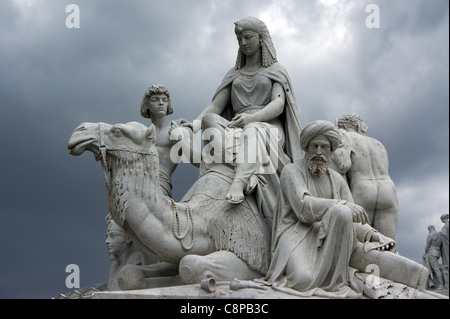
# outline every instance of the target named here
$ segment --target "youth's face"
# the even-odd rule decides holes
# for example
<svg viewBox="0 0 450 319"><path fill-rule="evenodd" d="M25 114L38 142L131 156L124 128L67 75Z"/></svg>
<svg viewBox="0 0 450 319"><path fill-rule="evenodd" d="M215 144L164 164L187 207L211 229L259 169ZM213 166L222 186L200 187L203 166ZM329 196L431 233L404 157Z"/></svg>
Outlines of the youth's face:
<svg viewBox="0 0 450 319"><path fill-rule="evenodd" d="M149 101L148 103L151 116L158 116L156 117L166 116L167 114L169 102L169 98L164 94L155 94L150 96Z"/></svg>
<svg viewBox="0 0 450 319"><path fill-rule="evenodd" d="M241 51L247 56L252 56L256 54L260 49L260 39L258 34L252 31L243 31L242 33L237 36L237 38Z"/></svg>

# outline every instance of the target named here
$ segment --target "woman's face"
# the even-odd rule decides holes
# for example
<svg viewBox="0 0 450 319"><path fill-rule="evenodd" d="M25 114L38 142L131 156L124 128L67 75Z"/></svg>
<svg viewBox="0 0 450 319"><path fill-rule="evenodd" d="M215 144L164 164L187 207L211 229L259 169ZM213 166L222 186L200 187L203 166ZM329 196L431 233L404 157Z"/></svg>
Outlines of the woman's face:
<svg viewBox="0 0 450 319"><path fill-rule="evenodd" d="M241 50L244 54L245 55L249 57L255 55L260 49L260 39L258 34L252 31L243 31L240 35L236 36Z"/></svg>
<svg viewBox="0 0 450 319"><path fill-rule="evenodd" d="M128 244L127 239L127 235L123 232L113 231L109 231L107 232L106 243L107 249L111 259L116 260L120 257L120 255L124 253L127 248Z"/></svg>

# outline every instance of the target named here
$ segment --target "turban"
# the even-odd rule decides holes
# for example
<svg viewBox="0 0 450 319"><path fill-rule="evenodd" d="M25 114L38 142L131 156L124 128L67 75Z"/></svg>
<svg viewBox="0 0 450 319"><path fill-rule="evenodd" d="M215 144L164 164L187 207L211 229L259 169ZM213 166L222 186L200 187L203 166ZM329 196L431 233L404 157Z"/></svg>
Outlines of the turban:
<svg viewBox="0 0 450 319"><path fill-rule="evenodd" d="M307 152L310 141L320 135L327 137L331 144L331 150L333 153L341 143L341 136L338 130L335 125L327 121L319 120L311 123L305 127L302 131L300 135L300 145L303 151Z"/></svg>

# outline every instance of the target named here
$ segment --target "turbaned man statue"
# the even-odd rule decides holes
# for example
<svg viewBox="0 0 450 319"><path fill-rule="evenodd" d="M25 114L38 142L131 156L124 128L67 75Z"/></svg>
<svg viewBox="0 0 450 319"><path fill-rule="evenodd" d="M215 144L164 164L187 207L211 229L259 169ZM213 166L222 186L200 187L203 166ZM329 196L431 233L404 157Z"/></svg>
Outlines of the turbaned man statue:
<svg viewBox="0 0 450 319"><path fill-rule="evenodd" d="M346 298L360 298L363 293L373 298L378 298L387 291L386 286L380 289L380 282L389 283L387 286L402 290L420 291L425 288L428 271L425 267L396 253L396 244L393 239L383 235L368 224L368 216L363 207L355 204L347 184L341 175L328 167L331 155L341 142L339 131L335 125L327 121L316 121L303 128L300 137L301 148L306 152L304 159L286 166L282 172L276 212L273 220L272 239L272 261L264 281L274 289L302 296L315 296ZM368 274L376 270L377 285L368 282Z"/></svg>

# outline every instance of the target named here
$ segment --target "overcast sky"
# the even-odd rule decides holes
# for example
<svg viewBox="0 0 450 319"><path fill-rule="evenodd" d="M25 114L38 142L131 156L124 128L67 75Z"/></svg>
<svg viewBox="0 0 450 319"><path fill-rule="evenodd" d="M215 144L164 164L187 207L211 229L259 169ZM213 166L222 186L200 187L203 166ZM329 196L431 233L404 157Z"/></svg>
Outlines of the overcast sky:
<svg viewBox="0 0 450 319"><path fill-rule="evenodd" d="M142 96L150 84L161 83L169 88L174 109L171 119L184 118L192 121L210 101L227 70L234 66L237 48L233 22L248 16L258 17L268 25L279 59L289 72L298 104L302 127L317 119L332 121L349 111L360 113L368 127L367 135L380 140L389 151L390 173L397 186L400 214L397 242L402 255L420 262L424 249L428 225L442 226L439 216L449 211L449 0L295 0L290 1L248 0L139 1L73 0L1 0L0 5L0 139L1 145L0 222L0 298L50 298L67 291L65 284L67 264L76 264L80 267L82 287L107 281L110 264L105 244L105 218L107 210L101 166L89 152L77 158L68 154L67 143L74 128L84 121L114 124L135 121L151 124L138 113ZM174 197L178 201L196 178L196 170L188 164L181 164L174 175ZM66 28L66 5L77 4L80 10L80 28ZM368 28L366 7L375 3L380 11L380 28Z"/></svg>

